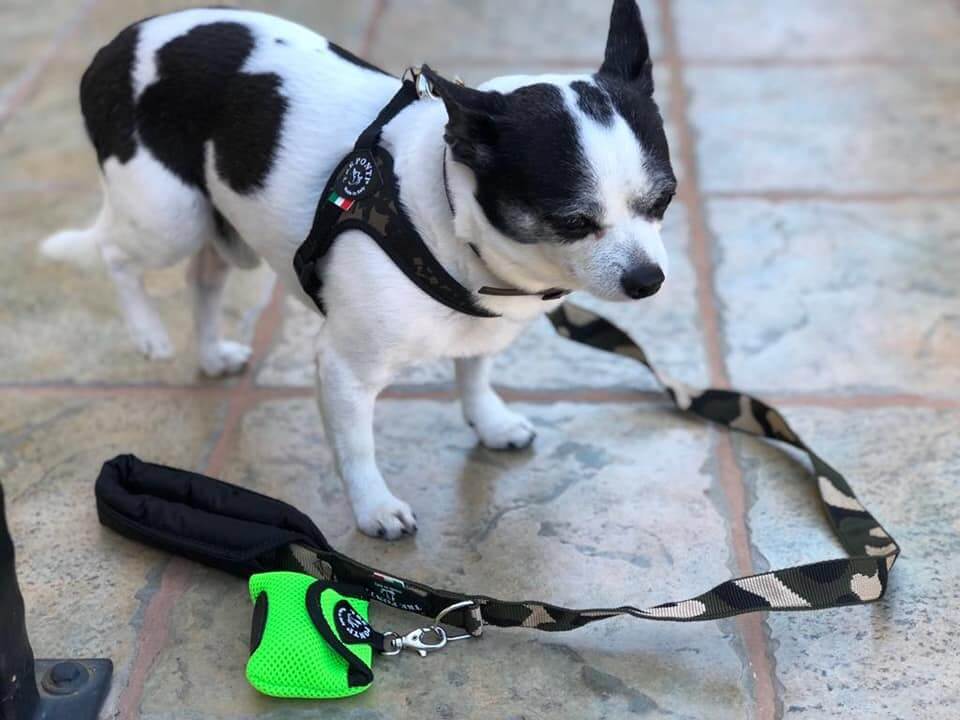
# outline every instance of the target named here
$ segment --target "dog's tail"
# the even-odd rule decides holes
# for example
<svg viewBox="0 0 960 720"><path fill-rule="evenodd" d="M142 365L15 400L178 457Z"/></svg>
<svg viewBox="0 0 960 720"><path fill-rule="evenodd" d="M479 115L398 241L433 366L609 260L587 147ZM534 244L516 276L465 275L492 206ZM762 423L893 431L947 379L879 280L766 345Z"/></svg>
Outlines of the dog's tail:
<svg viewBox="0 0 960 720"><path fill-rule="evenodd" d="M70 263L86 269L91 269L99 263L101 258L99 249L101 240L110 222L110 210L106 202L94 222L89 228L83 229L64 230L56 233L44 239L40 245L40 254L52 260Z"/></svg>

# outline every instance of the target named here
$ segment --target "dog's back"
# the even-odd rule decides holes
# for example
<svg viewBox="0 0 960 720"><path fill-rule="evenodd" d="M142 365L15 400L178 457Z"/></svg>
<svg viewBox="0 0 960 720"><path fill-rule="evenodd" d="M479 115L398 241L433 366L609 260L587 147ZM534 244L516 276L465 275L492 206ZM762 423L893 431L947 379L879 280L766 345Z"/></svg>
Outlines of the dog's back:
<svg viewBox="0 0 960 720"><path fill-rule="evenodd" d="M45 240L40 249L49 257L82 263L102 257L119 290L128 325L139 349L149 357L162 358L173 354L170 342L141 285L143 271L168 266L191 256L196 259L190 275L202 300L210 284L219 292L222 261L248 268L262 255L281 275L292 273L292 238L304 238L324 182L358 135L400 83L300 25L262 13L224 8L187 10L146 19L124 29L96 55L81 80L80 103L85 125L101 170L105 201L96 221L89 229L63 231ZM205 339L200 335L201 361L207 373L218 374L241 368L247 352L223 352L220 341Z"/></svg>

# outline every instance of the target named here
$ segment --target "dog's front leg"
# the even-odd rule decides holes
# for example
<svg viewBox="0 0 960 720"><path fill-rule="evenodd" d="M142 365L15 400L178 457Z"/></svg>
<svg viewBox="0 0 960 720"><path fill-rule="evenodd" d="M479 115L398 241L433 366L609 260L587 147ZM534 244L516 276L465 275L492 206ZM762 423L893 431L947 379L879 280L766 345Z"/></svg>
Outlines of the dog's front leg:
<svg viewBox="0 0 960 720"><path fill-rule="evenodd" d="M416 519L409 505L392 494L377 466L375 456L373 426L375 399L385 383L374 379L375 373L365 372L344 353L322 339L318 345L316 386L319 407L338 471L350 500L359 529L366 534L392 540L417 531Z"/></svg>
<svg viewBox="0 0 960 720"><path fill-rule="evenodd" d="M482 444L487 448L500 450L525 448L531 445L536 435L532 425L525 417L510 410L492 388L490 380L491 355L456 359L456 376L465 420L476 432Z"/></svg>

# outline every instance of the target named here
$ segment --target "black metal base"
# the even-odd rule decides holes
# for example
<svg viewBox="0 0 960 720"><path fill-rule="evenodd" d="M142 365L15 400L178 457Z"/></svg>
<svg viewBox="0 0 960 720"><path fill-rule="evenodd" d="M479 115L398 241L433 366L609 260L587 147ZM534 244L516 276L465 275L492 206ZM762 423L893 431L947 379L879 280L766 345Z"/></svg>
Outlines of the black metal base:
<svg viewBox="0 0 960 720"><path fill-rule="evenodd" d="M114 664L108 659L84 659L72 660L36 659L35 664L35 673L39 700L31 720L96 720L109 690Z"/></svg>

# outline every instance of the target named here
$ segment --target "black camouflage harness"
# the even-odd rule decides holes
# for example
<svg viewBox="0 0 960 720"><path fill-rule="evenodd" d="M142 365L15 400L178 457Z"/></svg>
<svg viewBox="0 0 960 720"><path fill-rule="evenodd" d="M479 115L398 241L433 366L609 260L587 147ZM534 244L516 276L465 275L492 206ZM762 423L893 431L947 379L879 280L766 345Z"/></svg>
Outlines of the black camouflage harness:
<svg viewBox="0 0 960 720"><path fill-rule="evenodd" d="M399 181L394 172L393 157L379 143L383 127L407 106L423 97L424 90L417 88L422 74L414 72L414 80L407 80L370 126L360 135L352 152L338 165L320 198L309 235L295 254L294 267L301 286L323 314L326 310L322 295L323 261L337 238L347 230L359 230L371 237L405 275L430 297L455 311L475 317L488 318L497 316L477 303L476 295L501 296L539 296L546 301L555 300L567 294L566 290L552 288L540 291L528 291L511 288L482 287L473 294L451 276L433 255L409 218L400 200ZM446 187L446 159L444 155L444 183ZM480 251L470 246L478 256Z"/></svg>
<svg viewBox="0 0 960 720"><path fill-rule="evenodd" d="M515 601L434 588L413 580L395 577L336 552L308 517L287 504L205 476L142 462L132 456L121 456L105 464L96 486L100 521L122 533L245 577L259 572L290 570L351 587L365 598L431 618L433 624L393 640L393 650L409 646L423 653L460 637L479 636L484 625L566 631L619 615L662 621L706 621L757 611L813 610L874 602L883 596L900 547L862 504L842 475L805 444L776 409L748 395L730 390L693 388L656 370L641 347L619 328L594 313L568 302L552 311L548 317L559 335L590 347L631 358L648 367L677 409L733 429L786 444L806 454L812 468L812 480L831 526L848 556L732 579L696 597L642 608L629 605L607 608L573 609L538 601ZM340 165L320 202L313 229L296 256L295 266L304 288L323 310L318 264L340 232L353 228L369 234L413 282L436 300L460 312L480 317L492 317L433 257L401 208L391 156L377 144L382 126L401 109L418 98L416 84L408 81L361 138L352 154ZM467 633L455 638L443 630L443 624L461 628ZM430 630L443 640L429 643L421 638Z"/></svg>

